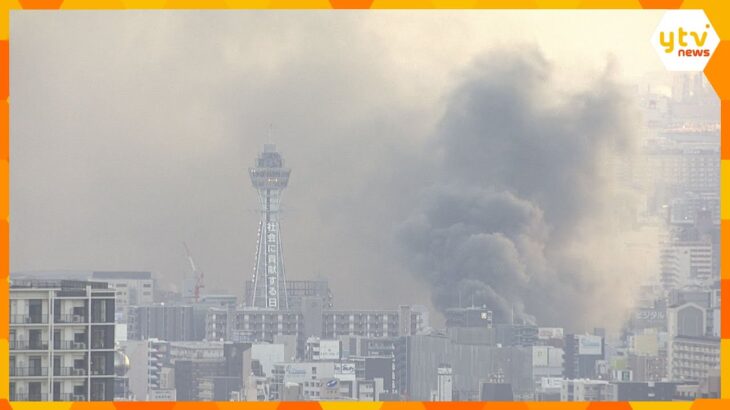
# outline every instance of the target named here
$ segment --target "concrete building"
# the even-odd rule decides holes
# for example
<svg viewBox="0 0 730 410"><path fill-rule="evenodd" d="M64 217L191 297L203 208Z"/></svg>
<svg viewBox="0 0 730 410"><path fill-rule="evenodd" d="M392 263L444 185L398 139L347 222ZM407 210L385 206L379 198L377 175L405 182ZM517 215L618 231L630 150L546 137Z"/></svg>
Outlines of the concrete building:
<svg viewBox="0 0 730 410"><path fill-rule="evenodd" d="M446 328L463 327L492 328L493 324L493 313L485 307L468 307L466 308L453 308L447 309L445 313L446 324Z"/></svg>
<svg viewBox="0 0 730 410"><path fill-rule="evenodd" d="M155 282L151 272L131 271L95 271L91 273L90 280L97 281L102 281L108 283L111 288L115 289L116 299L116 310L121 316L122 321L126 321L126 314L128 306L149 305L154 303Z"/></svg>
<svg viewBox="0 0 730 410"><path fill-rule="evenodd" d="M504 383L510 383L517 396L528 395L534 393L534 383L532 377L532 353L530 348L512 347L502 347L483 345L469 345L453 343L447 336L434 334L436 335L416 335L404 337L397 347L395 369L397 393L405 396L409 400L428 401L432 398L431 391L437 389L437 372L439 364L448 363L452 366L454 377L454 398L460 401L478 400L480 392L479 380L490 380L500 373Z"/></svg>
<svg viewBox="0 0 730 410"><path fill-rule="evenodd" d="M666 289L673 289L695 283L706 283L712 279L713 267L713 247L711 243L707 242L674 242L665 245L661 251L661 271L662 283Z"/></svg>
<svg viewBox="0 0 730 410"><path fill-rule="evenodd" d="M242 397L244 393L244 377L243 372L246 354L251 345L247 343L236 343L228 342L221 344L222 350L222 355L218 356L218 350L204 349L201 342L177 342L186 344L188 346L179 346L188 351L184 354L182 349L175 354L173 344L171 344L171 353L173 357L175 384L178 401L228 401L235 396Z"/></svg>
<svg viewBox="0 0 730 410"><path fill-rule="evenodd" d="M127 374L129 394L132 399L138 401L156 401L155 397L167 397L173 394L174 388L174 378L171 374L170 359L170 346L168 342L155 339L148 340L131 340L120 342L119 348L129 359L130 365Z"/></svg>
<svg viewBox="0 0 730 410"><path fill-rule="evenodd" d="M263 376L271 376L272 374L275 363L281 363L287 361L288 359L285 354L285 345L281 344L257 343L251 344L250 355L250 360L258 362ZM245 368L249 368L253 365L244 365ZM245 374L251 374L250 370Z"/></svg>
<svg viewBox="0 0 730 410"><path fill-rule="evenodd" d="M422 315L420 311L412 310L406 306L402 306L397 310L359 310L347 311L314 309L305 313L299 311L243 308L235 309L210 308L207 313L206 322L206 340L232 340L253 343L267 342L274 343L277 336L290 336L296 338L297 344L296 357L303 358L305 351L306 334L321 326L320 334L311 336L329 340L335 340L343 336L359 336L369 338L391 338L416 333L422 329ZM314 326L310 323L313 319L318 323Z"/></svg>
<svg viewBox="0 0 730 410"><path fill-rule="evenodd" d="M315 337L311 337L306 340L305 356L305 360L310 361L339 361L342 357L342 349L340 340L326 340Z"/></svg>
<svg viewBox="0 0 730 410"><path fill-rule="evenodd" d="M646 382L658 382L666 379L667 373L667 364L666 355L659 352L655 355L629 354L627 366L633 373L634 380Z"/></svg>
<svg viewBox="0 0 730 410"><path fill-rule="evenodd" d="M554 378L562 375L563 371L563 357L564 353L563 349L552 346L532 346L532 376L536 384L540 382L544 378Z"/></svg>
<svg viewBox="0 0 730 410"><path fill-rule="evenodd" d="M191 305L177 305L155 304L144 306L132 306L128 307L127 326L127 339L134 340L159 339L169 341L190 341L203 340L205 336L205 310L202 315L196 315L196 309Z"/></svg>
<svg viewBox="0 0 730 410"><path fill-rule="evenodd" d="M602 380L578 379L575 380L567 379L562 381L561 396L561 401L617 401L617 386L606 381Z"/></svg>
<svg viewBox="0 0 730 410"><path fill-rule="evenodd" d="M616 391L616 400L621 401L653 401L662 402L674 400L677 384L669 382L618 382L620 383L613 383L617 386Z"/></svg>
<svg viewBox="0 0 730 410"><path fill-rule="evenodd" d="M720 338L676 336L670 340L669 344L667 364L668 368L668 375L672 381L695 381L699 382L708 378L713 371L719 368L720 364Z"/></svg>
<svg viewBox="0 0 730 410"><path fill-rule="evenodd" d="M446 364L440 364L437 369L437 392L435 401L444 402L451 402L453 394L453 370L450 365Z"/></svg>
<svg viewBox="0 0 730 410"><path fill-rule="evenodd" d="M207 312L206 323L206 340L225 340L252 343L277 343L276 336L292 336L296 342L296 357L303 357L305 339L303 335L303 316L301 312L280 310L239 308L233 309L210 308Z"/></svg>
<svg viewBox="0 0 730 410"><path fill-rule="evenodd" d="M594 335L586 335L568 334L565 336L564 357L564 365L563 376L568 379L597 379L597 362L605 359L605 351L604 340L602 337Z"/></svg>
<svg viewBox="0 0 730 410"><path fill-rule="evenodd" d="M323 327L322 337L328 339L334 339L340 336L360 336L373 338L386 337L395 337L416 334L422 327L421 311L411 310L404 306L396 310L374 310L322 311L322 318Z"/></svg>
<svg viewBox="0 0 730 410"><path fill-rule="evenodd" d="M10 399L16 401L103 401L114 400L114 320L115 304L114 291L109 289L107 283L65 280L12 280L10 288L10 330L9 335Z"/></svg>
<svg viewBox="0 0 730 410"><path fill-rule="evenodd" d="M279 398L285 385L296 384L302 386L302 397L306 400L318 400L321 389L320 380L333 378L335 373L335 362L288 362L275 364L271 386L271 392L274 399Z"/></svg>

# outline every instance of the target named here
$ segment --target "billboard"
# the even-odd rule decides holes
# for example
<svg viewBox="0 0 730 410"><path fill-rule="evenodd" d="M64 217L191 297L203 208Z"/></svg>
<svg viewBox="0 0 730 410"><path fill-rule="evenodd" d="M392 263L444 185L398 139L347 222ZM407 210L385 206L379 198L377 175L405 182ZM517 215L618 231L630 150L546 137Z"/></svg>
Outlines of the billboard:
<svg viewBox="0 0 730 410"><path fill-rule="evenodd" d="M561 339L564 337L563 328L547 327L539 327L538 330L538 339L544 340L555 339Z"/></svg>
<svg viewBox="0 0 730 410"><path fill-rule="evenodd" d="M319 356L320 360L340 360L340 340L321 340L319 348Z"/></svg>
<svg viewBox="0 0 730 410"><path fill-rule="evenodd" d="M335 363L334 366L334 373L337 374L355 374L355 364L353 363Z"/></svg>
<svg viewBox="0 0 730 410"><path fill-rule="evenodd" d="M602 355L602 339L600 336L590 335L579 335L578 338L578 355Z"/></svg>

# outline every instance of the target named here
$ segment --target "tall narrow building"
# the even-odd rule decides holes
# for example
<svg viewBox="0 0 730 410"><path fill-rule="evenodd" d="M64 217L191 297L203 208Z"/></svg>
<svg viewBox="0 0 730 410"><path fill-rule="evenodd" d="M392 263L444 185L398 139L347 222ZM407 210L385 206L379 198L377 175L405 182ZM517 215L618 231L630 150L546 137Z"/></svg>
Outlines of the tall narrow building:
<svg viewBox="0 0 730 410"><path fill-rule="evenodd" d="M274 309L288 309L288 302L287 297L279 219L282 192L287 186L291 170L285 167L281 156L276 150L274 145L266 144L262 153L258 156L255 166L249 169L249 174L253 185L258 193L260 205L260 220L259 224L256 256L252 280L254 284L252 295L247 303L251 307Z"/></svg>

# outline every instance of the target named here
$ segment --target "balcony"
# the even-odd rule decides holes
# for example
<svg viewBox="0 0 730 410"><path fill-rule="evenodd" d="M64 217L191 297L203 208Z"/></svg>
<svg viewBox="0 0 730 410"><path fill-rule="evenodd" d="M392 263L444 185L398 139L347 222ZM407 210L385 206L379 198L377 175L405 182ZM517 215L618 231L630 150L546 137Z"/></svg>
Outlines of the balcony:
<svg viewBox="0 0 730 410"><path fill-rule="evenodd" d="M20 315L14 314L16 315L10 315L10 324L48 324L48 315L30 315L28 314L24 315Z"/></svg>
<svg viewBox="0 0 730 410"><path fill-rule="evenodd" d="M54 341L54 350L87 350L87 346L85 342L65 341Z"/></svg>
<svg viewBox="0 0 730 410"><path fill-rule="evenodd" d="M107 369L103 367L100 367L96 368L92 368L91 371L91 375L94 376L113 376L114 374L113 369Z"/></svg>
<svg viewBox="0 0 730 410"><path fill-rule="evenodd" d="M85 316L81 315L59 315L54 317L54 323L61 324L86 324L87 320Z"/></svg>
<svg viewBox="0 0 730 410"><path fill-rule="evenodd" d="M10 394L10 401L48 401L48 395L44 393L35 393L37 394L29 393L20 393L16 394Z"/></svg>
<svg viewBox="0 0 730 410"><path fill-rule="evenodd" d="M24 340L10 340L10 350L48 350L48 340L34 340L30 341Z"/></svg>
<svg viewBox="0 0 730 410"><path fill-rule="evenodd" d="M48 375L48 367L10 367L10 377L43 377Z"/></svg>
<svg viewBox="0 0 730 410"><path fill-rule="evenodd" d="M58 368L53 368L53 376L65 377L86 376L86 368L63 367Z"/></svg>

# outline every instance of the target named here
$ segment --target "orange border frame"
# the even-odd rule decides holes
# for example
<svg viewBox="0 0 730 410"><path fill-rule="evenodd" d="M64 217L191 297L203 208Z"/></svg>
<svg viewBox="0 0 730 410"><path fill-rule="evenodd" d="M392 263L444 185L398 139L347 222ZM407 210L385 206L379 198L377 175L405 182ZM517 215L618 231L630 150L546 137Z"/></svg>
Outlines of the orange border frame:
<svg viewBox="0 0 730 410"><path fill-rule="evenodd" d="M339 9L415 8L576 9L703 9L722 40L704 71L721 100L721 124L730 124L730 0L431 0L172 0L0 0L0 278L0 295L9 298L9 36L9 22L11 9L207 9L278 8ZM721 409L730 407L730 127L721 127L721 366L721 399L699 399L693 402L572 402L568 403L530 402L499 403L363 402L303 402L297 403L275 402L250 403L208 402L197 403L183 402L97 402L93 403L45 402L8 402L9 390L9 370L6 359L9 355L9 303L0 303L0 360L5 363L0 367L0 410L13 409L44 409L57 410L101 408L111 410L138 408L162 410L187 410L248 408L255 409L325 409L411 409L415 410L440 409L570 409L575 410L622 409L626 410L659 409Z"/></svg>

